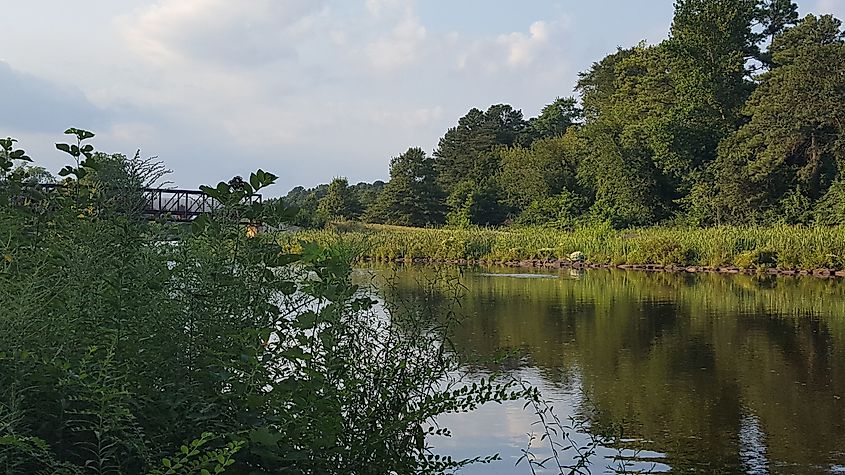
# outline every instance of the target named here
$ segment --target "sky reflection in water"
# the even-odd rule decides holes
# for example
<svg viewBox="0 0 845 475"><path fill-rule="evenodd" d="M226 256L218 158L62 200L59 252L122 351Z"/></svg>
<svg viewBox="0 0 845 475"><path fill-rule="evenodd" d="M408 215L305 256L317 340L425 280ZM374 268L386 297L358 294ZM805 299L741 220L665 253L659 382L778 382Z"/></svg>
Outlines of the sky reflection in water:
<svg viewBox="0 0 845 475"><path fill-rule="evenodd" d="M845 286L839 281L800 278L673 274L597 270L584 273L486 268L466 271L453 269L467 289L462 305L466 316L454 339L459 352L489 360L501 349L518 349L526 355L525 364L515 370L555 402L555 411L561 419L589 414L596 427L623 427L628 447L640 451L638 456L670 465L675 472L771 473L840 473L845 463ZM522 403L487 406L471 414L449 415L439 421L452 430L453 438L433 441L443 452L460 458L499 452L504 461L466 469L461 473L530 473L526 466L514 467L537 417L522 410ZM426 267L404 267L395 274L401 293L414 294L417 281L434 270ZM618 451L604 448L593 459L592 473L601 473ZM379 267L378 273L395 271ZM650 468L651 462L635 468ZM658 471L668 467L658 462Z"/></svg>

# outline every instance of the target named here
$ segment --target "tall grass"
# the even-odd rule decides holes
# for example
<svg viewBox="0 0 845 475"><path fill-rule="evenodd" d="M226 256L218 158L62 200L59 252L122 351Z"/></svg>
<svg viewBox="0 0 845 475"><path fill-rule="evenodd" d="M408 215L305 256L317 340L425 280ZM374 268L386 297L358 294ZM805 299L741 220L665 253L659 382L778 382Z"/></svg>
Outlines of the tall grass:
<svg viewBox="0 0 845 475"><path fill-rule="evenodd" d="M195 219L189 227L146 221L137 207L137 188L113 186L142 178L125 158L115 157L119 182L79 158L94 147L81 143L94 134L70 128L77 144L64 146L77 164L66 169L64 187L50 193L26 183L24 173L7 173L24 155L9 138L0 142L0 474L115 475L119 474L184 475L221 474L321 474L450 473L469 463L493 461L496 455L458 460L435 453L430 440L450 435L436 420L440 414L470 411L487 402L539 397L506 375L468 375L447 345L457 323L456 301L442 298L445 289L456 295L462 289L456 280L427 282L411 300L395 292L376 294L353 285L346 249L306 245L297 255L285 254L264 236L250 236L241 224L246 220L278 225L290 214L270 203L247 203L246 197L275 182L275 176L259 169L246 182L202 188L223 207Z"/></svg>
<svg viewBox="0 0 845 475"><path fill-rule="evenodd" d="M676 228L660 227L617 230L604 226L585 227L569 232L541 228L487 229L429 229L344 223L324 230L313 230L279 235L278 240L283 247L296 250L299 240L349 246L363 256L375 259L424 258L443 260L479 260L510 261L540 259L564 259L577 250L582 252L589 263L618 265L649 264L695 266L735 266L745 268L772 268L792 269L845 268L845 227L810 227L781 225L768 227L750 226L746 227L728 226L708 228Z"/></svg>

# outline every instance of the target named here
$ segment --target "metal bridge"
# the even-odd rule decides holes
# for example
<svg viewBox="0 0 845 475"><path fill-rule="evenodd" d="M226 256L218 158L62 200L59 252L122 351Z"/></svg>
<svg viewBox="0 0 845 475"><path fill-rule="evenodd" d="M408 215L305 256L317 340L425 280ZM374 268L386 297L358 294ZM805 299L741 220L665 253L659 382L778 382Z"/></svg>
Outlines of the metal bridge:
<svg viewBox="0 0 845 475"><path fill-rule="evenodd" d="M190 221L202 214L212 213L220 210L224 207L219 201L198 190L141 188L144 203L142 214L151 219L156 219L162 217L169 217L173 220L180 221ZM252 194L245 199L246 205L261 201L261 194Z"/></svg>
<svg viewBox="0 0 845 475"><path fill-rule="evenodd" d="M151 220L162 218L167 218L174 221L188 222L203 214L216 212L223 208L223 204L200 190L151 188L140 188L136 190L141 193L142 199L141 215ZM252 194L245 199L246 204L261 202L262 198L260 194ZM65 188L64 185L56 184L41 185L44 190L57 190Z"/></svg>

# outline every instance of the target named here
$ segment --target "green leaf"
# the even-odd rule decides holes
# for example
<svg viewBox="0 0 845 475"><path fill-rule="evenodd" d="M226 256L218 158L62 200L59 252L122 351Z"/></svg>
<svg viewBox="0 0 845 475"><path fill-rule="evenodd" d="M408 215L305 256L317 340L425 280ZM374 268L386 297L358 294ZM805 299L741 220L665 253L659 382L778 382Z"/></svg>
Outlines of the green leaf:
<svg viewBox="0 0 845 475"><path fill-rule="evenodd" d="M263 174L263 177L262 182L263 186L268 186L274 184L278 177L278 176L272 173L266 172L262 170L259 171Z"/></svg>
<svg viewBox="0 0 845 475"><path fill-rule="evenodd" d="M69 128L63 133L70 135L75 135L80 141L95 137L95 134L89 131L83 129L73 128Z"/></svg>
<svg viewBox="0 0 845 475"><path fill-rule="evenodd" d="M283 438L280 434L271 431L266 427L261 427L249 433L249 437L250 441L256 444L270 447L274 447L278 446L278 442Z"/></svg>
<svg viewBox="0 0 845 475"><path fill-rule="evenodd" d="M278 246L274 246L275 250L268 251L265 257L265 263L270 267L281 267L286 266L292 263L299 261L301 257L297 254L283 254L278 251Z"/></svg>
<svg viewBox="0 0 845 475"><path fill-rule="evenodd" d="M88 168L92 169L96 171L100 171L103 167L103 165L102 164L91 161L89 156L89 160L84 161L81 165Z"/></svg>
<svg viewBox="0 0 845 475"><path fill-rule="evenodd" d="M284 295L288 296L292 295L296 292L297 286L295 282L286 281L278 284L277 289Z"/></svg>
<svg viewBox="0 0 845 475"><path fill-rule="evenodd" d="M293 347L280 353L283 358L293 361L306 361L312 359L311 355L305 353L302 349L297 347Z"/></svg>
<svg viewBox="0 0 845 475"><path fill-rule="evenodd" d="M206 231L210 224L210 219L207 214L202 214L195 219L191 224L191 229L192 233L196 234L200 234Z"/></svg>
<svg viewBox="0 0 845 475"><path fill-rule="evenodd" d="M297 325L301 328L312 328L315 324L317 320L317 314L312 311L306 311L297 316Z"/></svg>

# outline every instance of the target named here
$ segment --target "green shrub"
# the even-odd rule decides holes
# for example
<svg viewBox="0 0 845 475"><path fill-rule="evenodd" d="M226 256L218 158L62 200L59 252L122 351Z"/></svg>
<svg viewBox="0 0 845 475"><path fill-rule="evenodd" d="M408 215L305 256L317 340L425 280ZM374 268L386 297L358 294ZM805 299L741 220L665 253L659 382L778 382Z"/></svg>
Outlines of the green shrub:
<svg viewBox="0 0 845 475"><path fill-rule="evenodd" d="M745 251L737 255L734 259L734 265L741 268L751 269L754 268L770 268L776 266L778 260L776 252L770 250L760 249L754 249L749 251Z"/></svg>
<svg viewBox="0 0 845 475"><path fill-rule="evenodd" d="M242 223L258 221L275 226L291 214L270 204L245 204L245 197L273 183L275 175L259 170L238 187L224 182L202 190L225 206L213 214L200 216L187 227L148 222L119 196L137 194L137 189L100 183L87 161L94 150L84 142L94 134L72 129L76 144L59 146L73 155L75 163L64 170L65 188L48 194L0 170L0 329L0 468L15 473L149 473L153 474L254 473L359 473L362 466L372 473L441 473L486 458L458 460L432 455L429 439L445 433L434 424L438 414L471 410L486 402L529 396L530 392L493 377L480 380L464 379L455 356L442 351L456 322L452 300L443 298L445 288L455 295L460 285L453 280L433 282L407 299L386 287L381 299L350 282L351 260L371 248L383 255L423 255L439 242L436 232L391 240L392 234L362 231L354 226L288 236L281 247L271 235L248 236ZM455 242L456 253L468 250Z"/></svg>
<svg viewBox="0 0 845 475"><path fill-rule="evenodd" d="M628 257L630 261L632 255L641 264L682 265L689 265L697 263L697 253L692 249L687 247L677 240L668 236L659 236L646 239L641 242L638 249Z"/></svg>
<svg viewBox="0 0 845 475"><path fill-rule="evenodd" d="M569 230L573 229L577 224L586 207L586 201L581 197L564 190L561 194L532 202L519 216L515 223L526 226L542 226L556 229Z"/></svg>
<svg viewBox="0 0 845 475"><path fill-rule="evenodd" d="M824 225L841 225L845 224L845 181L837 180L830 187L823 197L816 202L813 214L816 223Z"/></svg>

